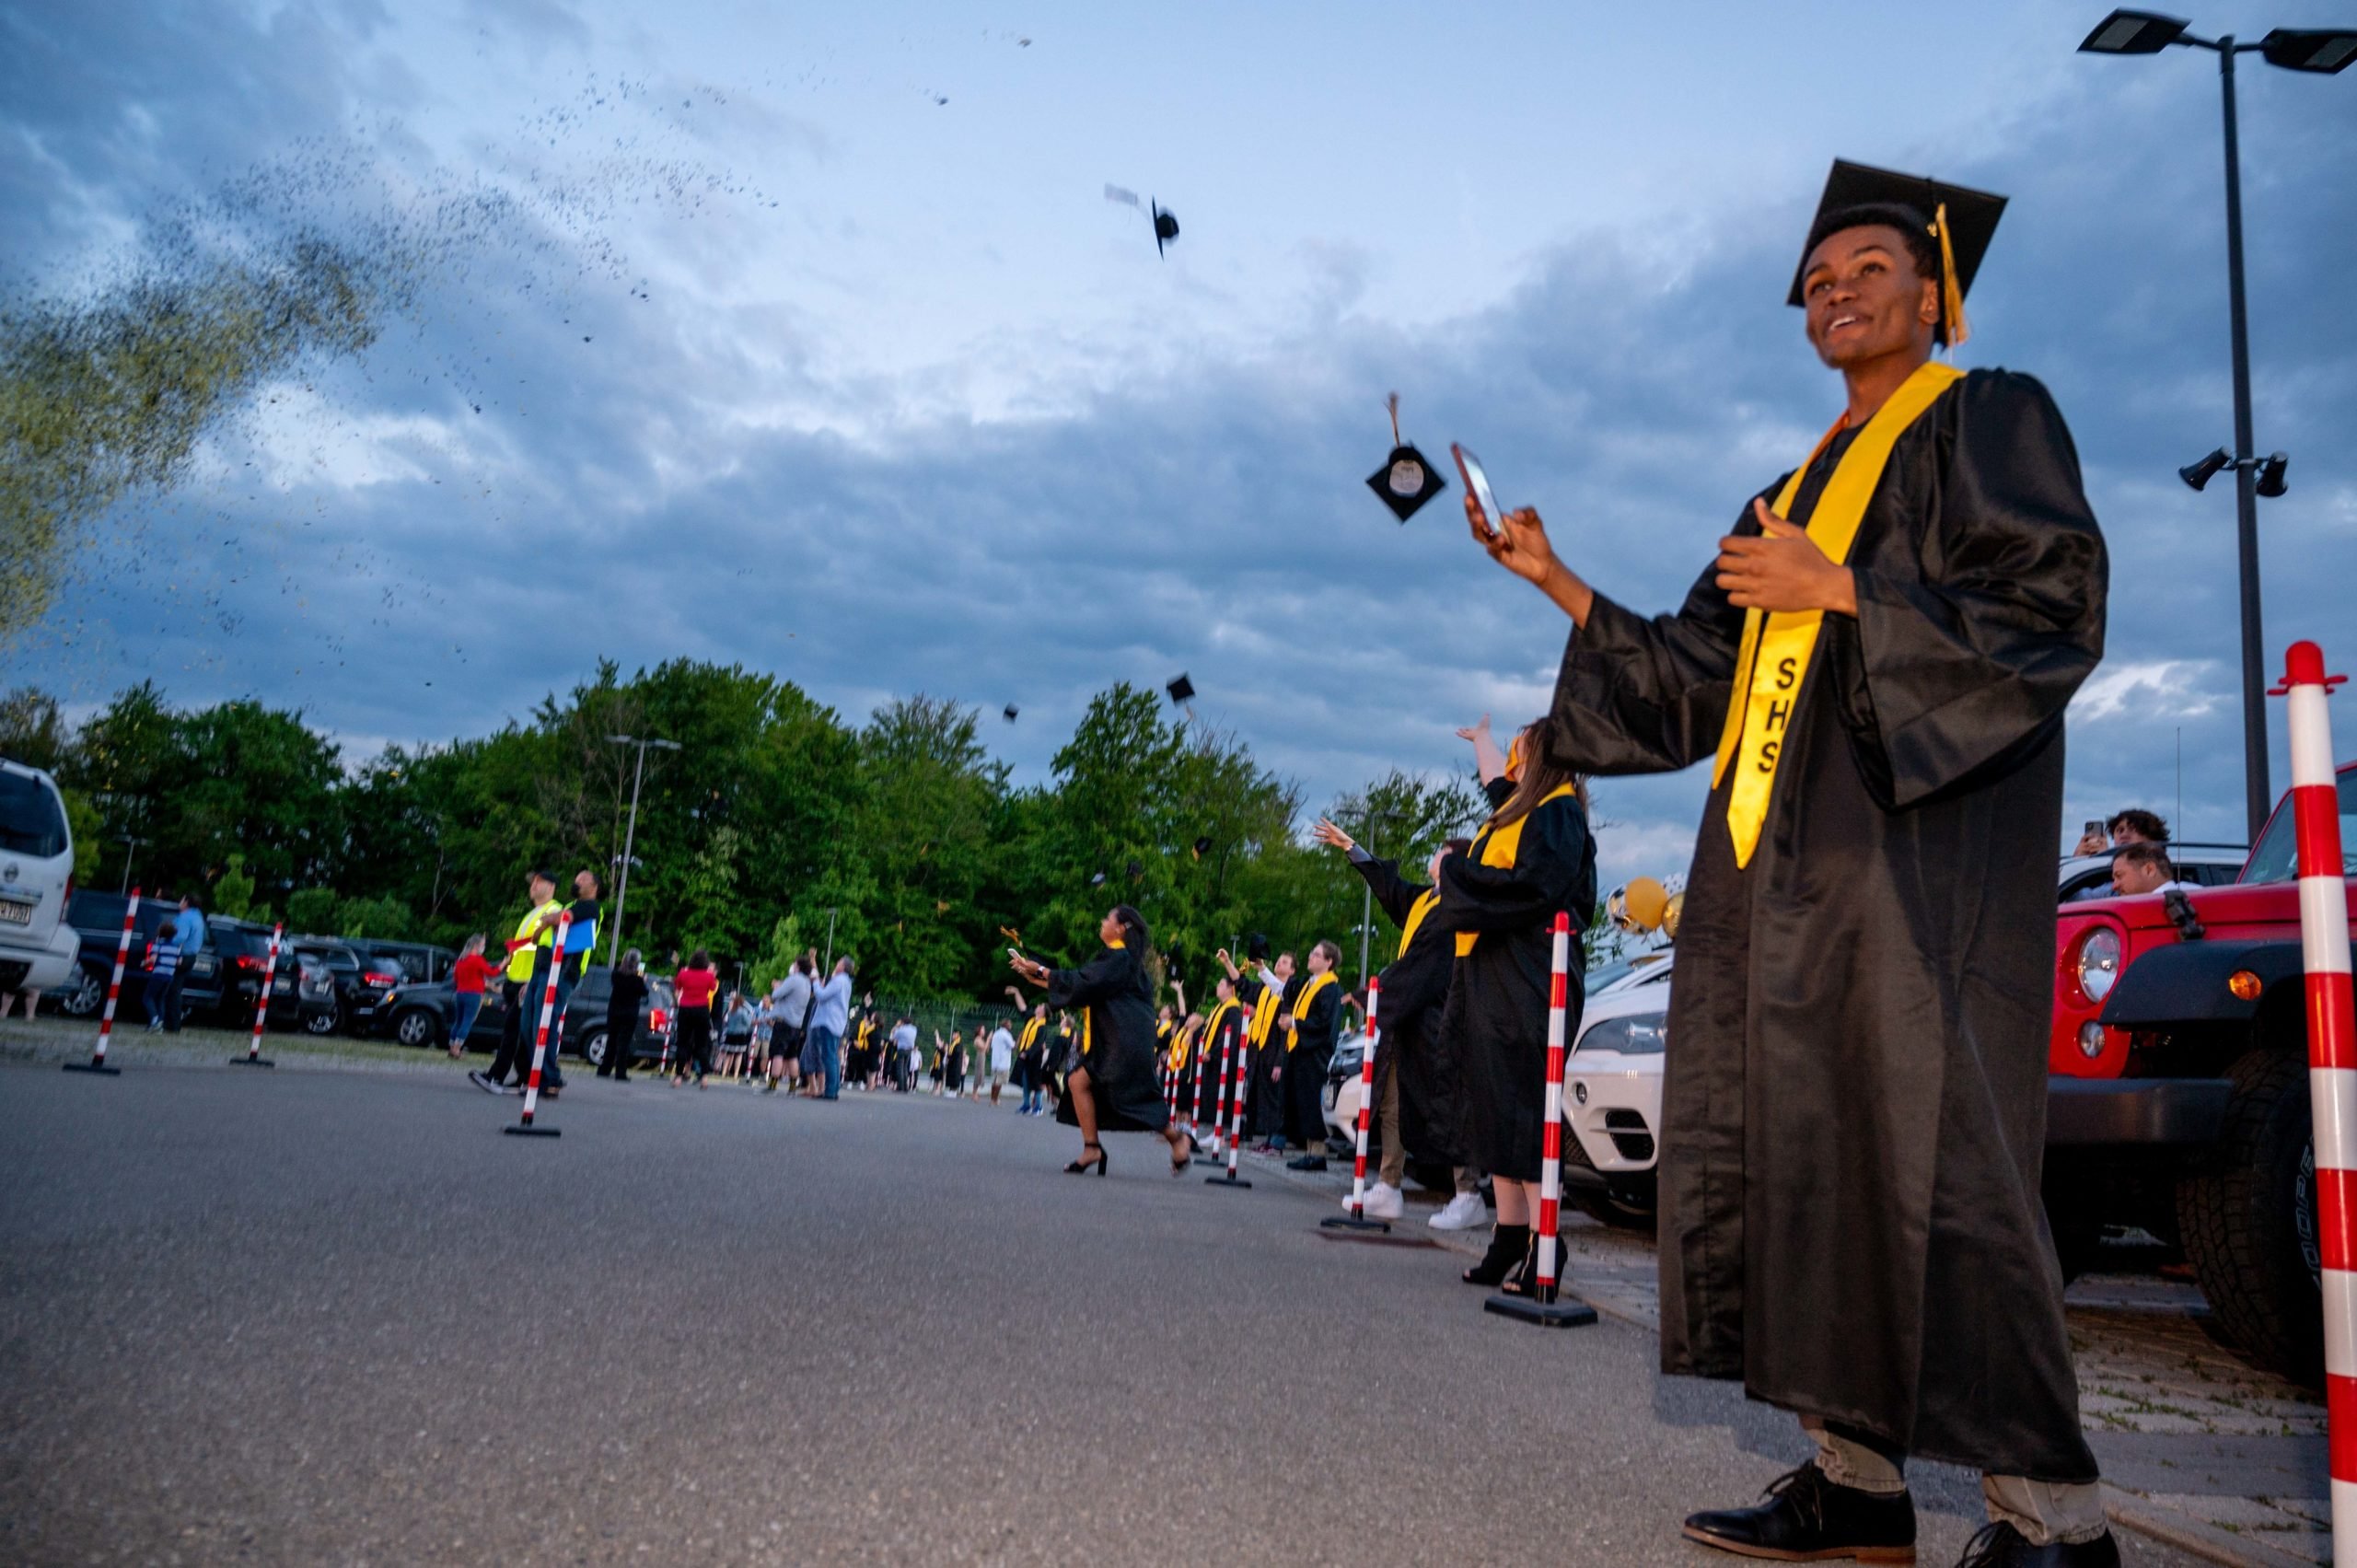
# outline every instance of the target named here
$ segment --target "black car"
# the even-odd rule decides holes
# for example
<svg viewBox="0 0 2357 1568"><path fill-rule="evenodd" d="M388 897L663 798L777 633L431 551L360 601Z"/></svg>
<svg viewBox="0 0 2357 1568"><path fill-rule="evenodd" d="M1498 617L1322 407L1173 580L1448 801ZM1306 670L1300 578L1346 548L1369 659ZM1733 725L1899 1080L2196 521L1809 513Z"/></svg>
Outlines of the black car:
<svg viewBox="0 0 2357 1568"><path fill-rule="evenodd" d="M399 968L403 985L448 980L458 957L450 948L429 944L355 937L346 943L364 957L388 960Z"/></svg>
<svg viewBox="0 0 2357 1568"><path fill-rule="evenodd" d="M300 1028L312 1035L331 1032L340 1011L334 976L323 962L308 954L283 949L272 979L272 988L267 1017L269 1028L282 1029Z"/></svg>
<svg viewBox="0 0 2357 1568"><path fill-rule="evenodd" d="M340 1014L334 1024L313 1030L324 1034L339 1025L357 1033L370 1033L385 997L400 986L404 979L400 965L390 959L365 954L342 940L311 936L290 938L296 951L306 953L324 962L335 977Z"/></svg>
<svg viewBox="0 0 2357 1568"><path fill-rule="evenodd" d="M375 1029L404 1045L424 1048L446 1045L458 1017L458 1002L454 983L447 977L437 981L403 983L383 997L373 1018ZM484 990L482 1005L464 1044L469 1049L495 1051L505 1027L505 1016L503 988L495 981Z"/></svg>
<svg viewBox="0 0 2357 1568"><path fill-rule="evenodd" d="M611 993L611 969L601 966L586 970L570 996L561 1028L561 1047L595 1065L603 1066L609 1048L608 1008ZM647 975L648 994L640 1005L638 1025L631 1044L630 1064L660 1058L667 1052L674 997L669 980Z"/></svg>
<svg viewBox="0 0 2357 1568"><path fill-rule="evenodd" d="M70 982L54 993L57 1006L71 1017L96 1017L103 1007L120 942L127 901L125 895L76 889L68 901L65 917L80 936L77 968ZM192 1019L218 1012L223 1001L224 950L215 934L219 923L209 918L206 948L190 957L182 990L183 1014ZM125 993L136 995L138 983L133 977L162 924L180 916L177 904L167 900L142 898L134 919L134 938L126 964Z"/></svg>

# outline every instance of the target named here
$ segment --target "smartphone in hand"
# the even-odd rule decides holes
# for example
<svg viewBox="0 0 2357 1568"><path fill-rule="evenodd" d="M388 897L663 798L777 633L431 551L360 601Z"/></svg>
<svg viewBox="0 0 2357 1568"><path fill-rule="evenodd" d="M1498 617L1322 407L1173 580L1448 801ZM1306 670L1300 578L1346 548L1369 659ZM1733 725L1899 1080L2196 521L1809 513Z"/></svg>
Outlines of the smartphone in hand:
<svg viewBox="0 0 2357 1568"><path fill-rule="evenodd" d="M1469 492L1482 513L1485 526L1494 530L1503 516L1503 509L1498 505L1484 470L1477 457L1458 444L1452 443L1450 450Z"/></svg>

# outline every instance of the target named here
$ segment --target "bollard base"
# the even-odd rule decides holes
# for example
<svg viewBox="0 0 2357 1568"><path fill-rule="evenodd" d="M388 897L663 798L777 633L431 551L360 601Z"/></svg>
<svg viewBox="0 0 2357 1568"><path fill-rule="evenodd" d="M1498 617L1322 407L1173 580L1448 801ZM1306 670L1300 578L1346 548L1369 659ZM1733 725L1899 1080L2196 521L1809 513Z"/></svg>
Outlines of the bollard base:
<svg viewBox="0 0 2357 1568"><path fill-rule="evenodd" d="M1560 1297L1551 1301L1543 1301L1529 1297L1493 1294L1483 1301L1484 1311L1542 1326L1563 1328L1593 1325L1598 1320L1595 1308L1573 1297Z"/></svg>
<svg viewBox="0 0 2357 1568"><path fill-rule="evenodd" d="M557 1137L561 1135L561 1130L555 1127L520 1123L505 1126L502 1130L505 1133L511 1135Z"/></svg>
<svg viewBox="0 0 2357 1568"><path fill-rule="evenodd" d="M1224 1167L1225 1160L1223 1156L1205 1154L1199 1154L1194 1156L1193 1164L1211 1167L1215 1168Z"/></svg>
<svg viewBox="0 0 2357 1568"><path fill-rule="evenodd" d="M1390 1226L1387 1222L1350 1215L1323 1217L1319 1223L1321 1229L1352 1232L1376 1232L1388 1234Z"/></svg>
<svg viewBox="0 0 2357 1568"><path fill-rule="evenodd" d="M273 1060L249 1056L229 1059L229 1064L266 1068L275 1068Z"/></svg>
<svg viewBox="0 0 2357 1568"><path fill-rule="evenodd" d="M64 1071L107 1075L120 1075L122 1069L112 1065L94 1062L86 1063L73 1063L62 1064Z"/></svg>
<svg viewBox="0 0 2357 1568"><path fill-rule="evenodd" d="M1222 1175L1205 1178L1205 1184L1215 1187L1241 1189L1249 1189L1253 1185L1251 1180L1230 1175Z"/></svg>

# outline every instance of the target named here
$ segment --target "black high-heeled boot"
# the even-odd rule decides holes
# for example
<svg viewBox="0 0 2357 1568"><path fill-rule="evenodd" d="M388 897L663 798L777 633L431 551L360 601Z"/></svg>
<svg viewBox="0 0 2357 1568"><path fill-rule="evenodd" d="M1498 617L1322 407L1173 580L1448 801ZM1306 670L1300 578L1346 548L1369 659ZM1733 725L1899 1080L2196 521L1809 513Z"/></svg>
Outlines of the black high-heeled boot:
<svg viewBox="0 0 2357 1568"><path fill-rule="evenodd" d="M1494 1287L1523 1261L1529 1246L1529 1226L1500 1223L1495 1227L1488 1251L1480 1262L1462 1272L1461 1277L1467 1283Z"/></svg>

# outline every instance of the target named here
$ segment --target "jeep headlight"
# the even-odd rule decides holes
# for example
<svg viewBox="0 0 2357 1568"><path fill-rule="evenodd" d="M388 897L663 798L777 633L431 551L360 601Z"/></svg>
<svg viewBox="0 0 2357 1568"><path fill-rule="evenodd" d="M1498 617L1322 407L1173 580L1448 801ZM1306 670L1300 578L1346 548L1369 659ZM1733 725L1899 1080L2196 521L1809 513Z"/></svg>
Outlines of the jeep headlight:
<svg viewBox="0 0 2357 1568"><path fill-rule="evenodd" d="M1577 1051L1606 1051L1631 1055L1664 1053L1666 1041L1666 1016L1657 1014L1622 1016L1601 1021L1589 1029L1578 1043Z"/></svg>
<svg viewBox="0 0 2357 1568"><path fill-rule="evenodd" d="M2077 970L2078 985L2089 1001L2102 1004L2118 980L2122 953L2119 936L2107 927L2097 927L2087 935L2080 945Z"/></svg>

